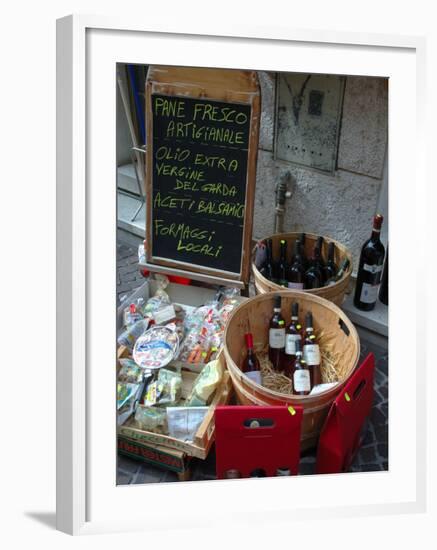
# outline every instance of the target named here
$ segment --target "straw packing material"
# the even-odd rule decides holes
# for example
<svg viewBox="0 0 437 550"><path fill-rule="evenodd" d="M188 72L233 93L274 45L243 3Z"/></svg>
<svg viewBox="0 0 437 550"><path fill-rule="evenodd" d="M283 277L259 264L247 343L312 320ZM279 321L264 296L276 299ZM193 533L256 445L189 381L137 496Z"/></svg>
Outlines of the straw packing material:
<svg viewBox="0 0 437 550"><path fill-rule="evenodd" d="M347 370L344 363L340 361L341 355L339 351L335 349L335 335L324 330L319 336L318 340L322 361L320 366L323 383L343 381L347 375ZM292 384L290 378L284 374L274 370L268 356L267 348L264 346L255 350L259 359L262 378L263 386L271 390L286 394L292 394Z"/></svg>

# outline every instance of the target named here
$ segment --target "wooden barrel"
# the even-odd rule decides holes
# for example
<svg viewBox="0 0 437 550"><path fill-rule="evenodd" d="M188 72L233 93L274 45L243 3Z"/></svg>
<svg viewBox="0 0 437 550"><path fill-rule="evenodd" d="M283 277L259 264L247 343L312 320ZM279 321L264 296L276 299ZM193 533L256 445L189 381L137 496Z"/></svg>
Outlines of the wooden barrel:
<svg viewBox="0 0 437 550"><path fill-rule="evenodd" d="M360 352L360 344L358 334L354 326L342 310L331 302L318 296L298 291L291 290L259 295L247 300L235 309L227 325L224 338L224 353L226 364L231 376L236 394L240 403L246 405L295 405L302 406L304 410L301 440L302 451L316 445L320 431L333 401L358 364ZM335 386L319 394L304 396L297 396L277 392L257 384L242 373L240 368L246 353L246 349L244 336L246 332L252 332L256 350L267 345L270 319L273 313L274 295L280 295L282 299L282 314L287 321L290 319L291 304L296 301L299 305L299 316L302 321L308 311L312 311L315 334L329 334L329 341L334 351L340 351L339 366L344 375L342 380Z"/></svg>
<svg viewBox="0 0 437 550"><path fill-rule="evenodd" d="M337 241L328 237L324 237L322 252L324 258L327 258L328 246L331 241L335 244L335 250L334 255L335 263L339 266L343 259L348 258L350 263L349 267L346 271L341 279L332 285L315 289L301 291L306 293L316 295L326 299L341 307L346 293L348 288L352 271L352 255L346 247ZM257 293L262 294L269 292L284 290L284 287L272 282L264 277L256 267L254 262L255 252L255 248L252 257L252 270L254 277L254 281ZM293 252L295 239L296 241L302 233L282 233L271 236L274 259L279 257L280 241L283 239L287 241L288 260L290 260ZM318 237L317 235L306 233L305 246L305 256L308 258L312 255L315 243Z"/></svg>

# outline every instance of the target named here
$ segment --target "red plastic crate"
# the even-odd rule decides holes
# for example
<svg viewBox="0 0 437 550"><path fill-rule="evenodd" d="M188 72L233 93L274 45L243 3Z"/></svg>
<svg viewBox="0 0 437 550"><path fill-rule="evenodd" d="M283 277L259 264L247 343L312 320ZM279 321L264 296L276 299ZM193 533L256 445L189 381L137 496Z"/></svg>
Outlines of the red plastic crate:
<svg viewBox="0 0 437 550"><path fill-rule="evenodd" d="M348 470L361 443L362 428L371 411L374 392L373 387L375 362L374 355L370 353L348 381L332 405L320 435L317 454L316 473L320 474L344 472Z"/></svg>
<svg viewBox="0 0 437 550"><path fill-rule="evenodd" d="M265 471L266 476L275 476L278 468L288 468L293 476L298 473L301 427L303 411L302 407L274 406L270 407L252 406L221 406L216 408L215 413L216 443L216 473L218 479L224 479L228 470L237 470L241 473L241 477L250 477L250 473L260 468Z"/></svg>

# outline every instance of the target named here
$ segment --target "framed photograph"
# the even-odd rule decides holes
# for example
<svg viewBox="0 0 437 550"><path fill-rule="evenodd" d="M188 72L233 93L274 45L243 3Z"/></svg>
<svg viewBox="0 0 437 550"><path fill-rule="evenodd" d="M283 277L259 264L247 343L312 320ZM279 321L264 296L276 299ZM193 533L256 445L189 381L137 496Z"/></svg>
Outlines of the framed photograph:
<svg viewBox="0 0 437 550"><path fill-rule="evenodd" d="M245 27L228 32L212 26L171 27L114 19L74 15L57 21L57 528L70 534L208 526L251 521L253 501L268 522L289 515L301 519L425 511L427 475L425 460L425 358L416 323L424 313L423 284L404 258L408 250L421 262L424 248L416 241L426 222L418 213L425 197L422 151L424 108L420 95L425 79L425 42L423 38Z"/></svg>

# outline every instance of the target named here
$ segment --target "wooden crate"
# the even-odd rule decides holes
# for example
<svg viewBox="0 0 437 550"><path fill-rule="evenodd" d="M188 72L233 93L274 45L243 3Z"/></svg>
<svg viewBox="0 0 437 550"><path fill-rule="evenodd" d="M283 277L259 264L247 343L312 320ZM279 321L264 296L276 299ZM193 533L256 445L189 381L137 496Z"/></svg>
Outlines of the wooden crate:
<svg viewBox="0 0 437 550"><path fill-rule="evenodd" d="M118 427L118 434L133 441L163 446L171 449L175 449L183 452L190 456L202 459L206 459L215 437L214 411L216 406L227 404L230 400L232 392L232 383L229 373L225 370L223 379L216 392L205 417L197 432L193 442L186 442L167 435L159 434L143 430L138 427L133 417L127 420L126 423ZM182 397L187 397L197 376L196 374L183 369ZM221 353L218 360L225 361Z"/></svg>
<svg viewBox="0 0 437 550"><path fill-rule="evenodd" d="M169 470L175 472L178 476L179 480L188 480L190 477L190 462L191 458L185 452L163 446L140 442L120 435L119 434L117 444L119 454Z"/></svg>

